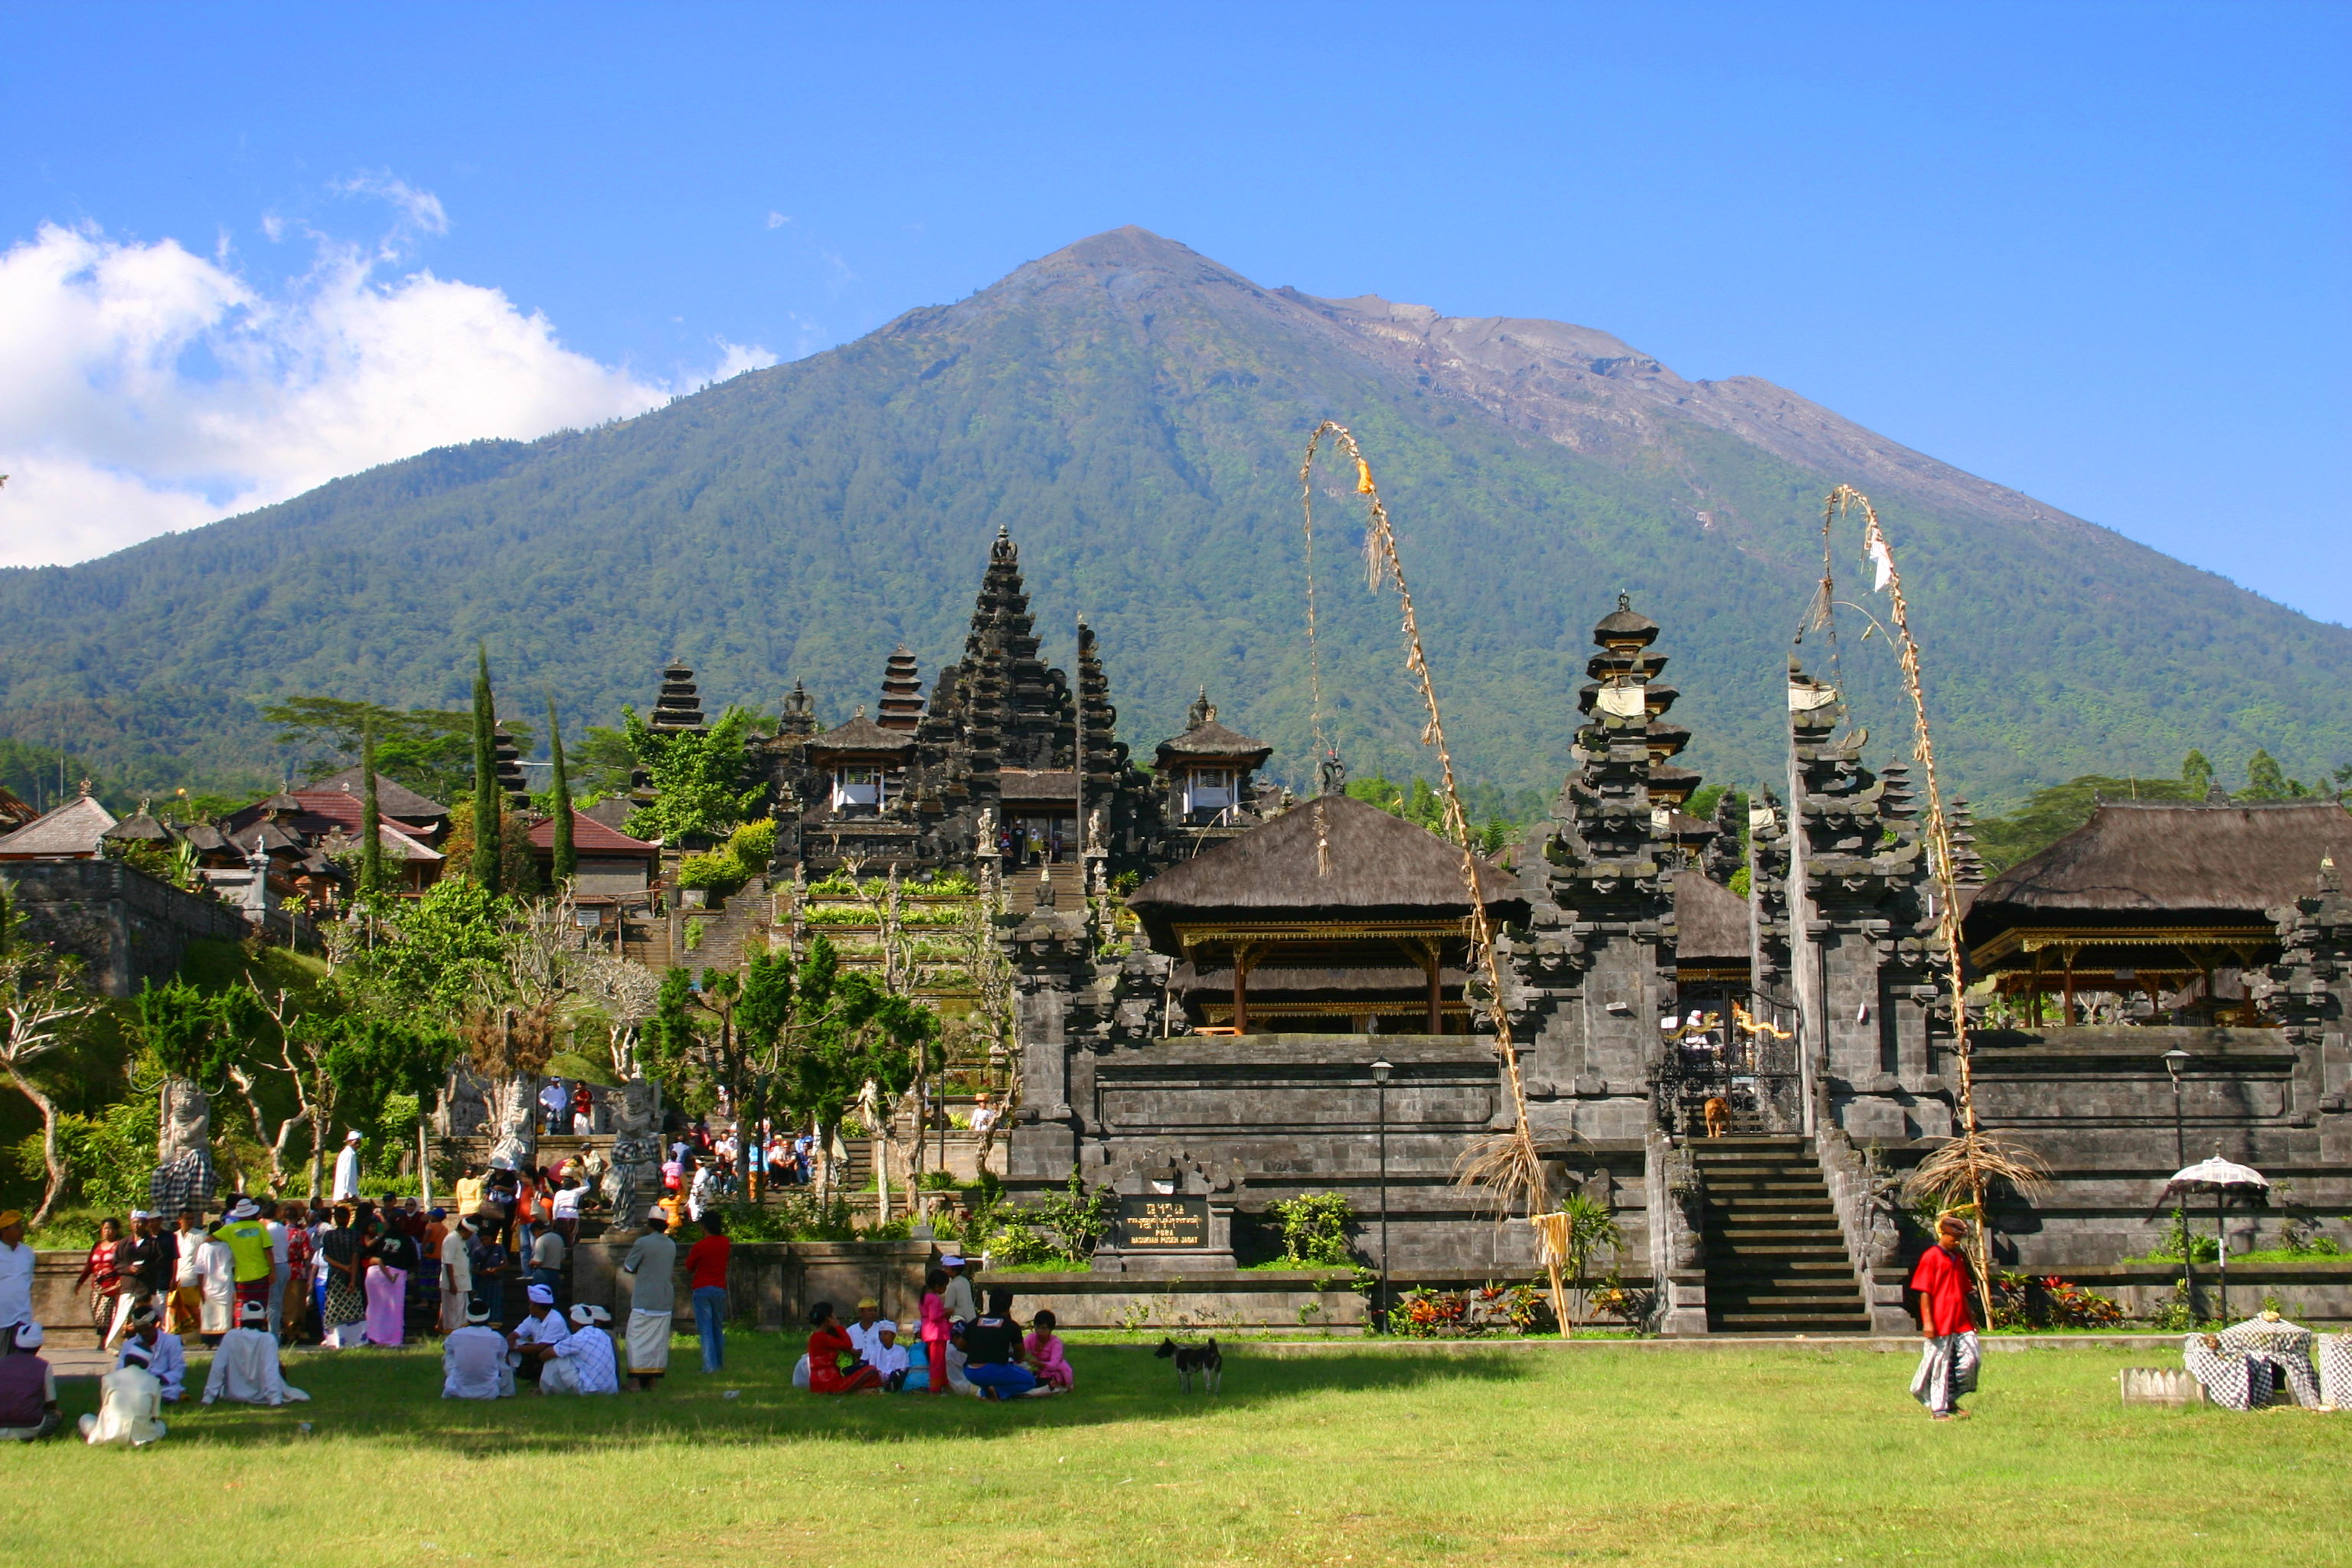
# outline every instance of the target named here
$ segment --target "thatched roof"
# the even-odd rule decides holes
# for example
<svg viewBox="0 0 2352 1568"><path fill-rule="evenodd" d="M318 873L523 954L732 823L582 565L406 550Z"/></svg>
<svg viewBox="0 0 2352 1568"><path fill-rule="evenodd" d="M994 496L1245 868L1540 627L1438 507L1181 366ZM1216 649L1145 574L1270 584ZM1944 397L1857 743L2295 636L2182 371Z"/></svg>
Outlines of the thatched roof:
<svg viewBox="0 0 2352 1568"><path fill-rule="evenodd" d="M1978 893L1969 912L1972 941L1977 928L2031 914L2159 913L2177 911L2264 911L2315 891L2322 858L2352 865L2352 814L2334 801L2301 801L2266 805L2218 805L2139 802L2102 804L2084 826L1994 879Z"/></svg>
<svg viewBox="0 0 2352 1568"><path fill-rule="evenodd" d="M96 858L101 851L103 836L118 820L92 797L82 795L54 809L23 827L0 838L0 857L32 858Z"/></svg>
<svg viewBox="0 0 2352 1568"><path fill-rule="evenodd" d="M903 731L886 730L860 710L851 721L812 738L807 743L812 752L859 754L866 753L896 754L911 752L916 742L911 735Z"/></svg>
<svg viewBox="0 0 2352 1568"><path fill-rule="evenodd" d="M1274 749L1268 744L1234 731L1212 718L1197 724L1181 734L1160 742L1156 752L1157 764L1162 771L1179 763L1192 759L1241 760L1253 768L1263 764Z"/></svg>
<svg viewBox="0 0 2352 1568"><path fill-rule="evenodd" d="M1029 770L1002 769L998 776L1000 798L1005 801L1074 802L1078 798L1079 785L1078 775L1075 770Z"/></svg>
<svg viewBox="0 0 2352 1568"><path fill-rule="evenodd" d="M1674 905L1677 933L1676 957L1680 963L1748 963L1751 955L1748 901L1699 871L1686 870L1675 877Z"/></svg>
<svg viewBox="0 0 2352 1568"><path fill-rule="evenodd" d="M1377 807L1344 795L1327 795L1306 803L1151 879L1129 899L1130 907L1148 917L1211 910L1272 918L1304 917L1313 911L1344 910L1361 917L1381 910L1408 915L1467 916L1469 906L1463 878L1462 851L1451 842ZM1507 873L1482 858L1476 862L1482 900L1489 906L1517 900L1518 891ZM1318 868L1317 819L1319 810L1328 847L1329 871Z"/></svg>

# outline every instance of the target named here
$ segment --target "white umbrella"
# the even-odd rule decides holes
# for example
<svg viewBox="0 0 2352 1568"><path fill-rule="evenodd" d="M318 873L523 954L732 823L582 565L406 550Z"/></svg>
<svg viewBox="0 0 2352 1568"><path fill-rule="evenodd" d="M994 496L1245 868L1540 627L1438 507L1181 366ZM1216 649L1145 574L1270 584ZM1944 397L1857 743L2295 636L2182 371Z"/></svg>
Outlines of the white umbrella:
<svg viewBox="0 0 2352 1568"><path fill-rule="evenodd" d="M2265 1198L2271 1184L2262 1173L2249 1166L2222 1159L2218 1143L2213 1156L2178 1172L2167 1184L2162 1196L2167 1199L2191 1192L2211 1192L2216 1204L2217 1250L2220 1268L2220 1316L2227 1318L2227 1240L2221 1213L2224 1195L2234 1191L2252 1192L2259 1202ZM2184 1265L2193 1269L2193 1247L2183 1234Z"/></svg>

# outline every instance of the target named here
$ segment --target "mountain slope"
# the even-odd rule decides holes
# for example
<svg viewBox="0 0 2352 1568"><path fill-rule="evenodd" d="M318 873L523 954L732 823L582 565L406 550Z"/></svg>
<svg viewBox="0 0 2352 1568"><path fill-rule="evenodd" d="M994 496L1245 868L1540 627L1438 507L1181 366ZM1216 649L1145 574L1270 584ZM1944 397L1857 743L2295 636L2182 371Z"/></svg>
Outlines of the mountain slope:
<svg viewBox="0 0 2352 1568"><path fill-rule="evenodd" d="M136 772L174 752L213 771L278 767L252 716L256 699L312 691L428 704L463 700L472 642L488 640L509 703L534 711L551 689L575 724L650 700L659 663L678 654L700 668L706 698L768 710L800 678L836 720L872 698L885 653L903 639L929 670L955 654L991 535L1012 529L1053 656L1083 612L1101 633L1127 740L1145 755L1204 683L1234 723L1279 745L1276 765L1299 776L1309 734L1296 463L1308 428L1339 416L1364 439L1392 507L1464 771L1514 789L1551 787L1564 768L1590 627L1622 588L1663 623L1699 768L1745 780L1777 776L1780 668L1819 568L1819 498L1841 478L1872 490L1902 552L1953 771L1990 801L2088 769L2168 771L2196 744L2231 771L2259 743L2305 773L2352 754L2352 631L2316 624L2084 521L1912 453L1765 382L1688 383L1606 334L1549 322L1448 320L1423 308L1269 291L1172 242L1130 227L1070 246L957 304L916 310L844 348L736 379L638 419L527 444L488 441L384 466L271 508L77 567L0 573L0 729ZM1340 486L1318 510L1329 727L1358 771L1430 772L1401 673L1393 605L1367 596L1352 554L1358 517ZM1897 724L1891 659L1849 616L1843 663L1865 717Z"/></svg>

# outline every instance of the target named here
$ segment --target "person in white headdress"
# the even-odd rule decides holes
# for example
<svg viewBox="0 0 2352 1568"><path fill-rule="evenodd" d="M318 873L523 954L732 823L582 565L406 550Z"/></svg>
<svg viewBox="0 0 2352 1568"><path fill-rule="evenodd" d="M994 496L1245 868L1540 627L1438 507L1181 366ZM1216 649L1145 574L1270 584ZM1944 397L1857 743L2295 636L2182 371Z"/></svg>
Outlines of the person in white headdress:
<svg viewBox="0 0 2352 1568"><path fill-rule="evenodd" d="M337 1203L356 1202L360 1196L360 1178L359 1148L361 1134L355 1130L347 1130L342 1148L336 1157L331 1201Z"/></svg>
<svg viewBox="0 0 2352 1568"><path fill-rule="evenodd" d="M135 1447L150 1445L166 1436L166 1425L161 1420L162 1394L160 1383L148 1369L146 1348L134 1342L124 1347L122 1363L100 1380L101 1406L98 1414L81 1415L78 1426L86 1442L91 1445L115 1444Z"/></svg>
<svg viewBox="0 0 2352 1568"><path fill-rule="evenodd" d="M278 1339L268 1331L267 1307L259 1303L247 1303L242 1309L239 1326L223 1336L215 1354L201 1403L208 1406L224 1398L232 1402L273 1406L309 1401L308 1394L283 1382Z"/></svg>
<svg viewBox="0 0 2352 1568"><path fill-rule="evenodd" d="M572 1331L565 1316L556 1309L554 1289L545 1284L534 1283L527 1288L528 1310L521 1322L505 1335L518 1366L519 1375L534 1382L541 1376L543 1363L530 1353L532 1347L556 1344Z"/></svg>
<svg viewBox="0 0 2352 1568"><path fill-rule="evenodd" d="M552 1345L534 1345L529 1352L542 1363L540 1384L542 1394L618 1394L619 1384L613 1339L604 1326L611 1319L605 1309L583 1303L573 1306L570 1317L573 1331Z"/></svg>
<svg viewBox="0 0 2352 1568"><path fill-rule="evenodd" d="M200 1292L200 1332L209 1345L235 1328L236 1321L236 1259L231 1245L218 1235L226 1220L215 1223L196 1248L195 1274Z"/></svg>
<svg viewBox="0 0 2352 1568"><path fill-rule="evenodd" d="M475 1298L466 1311L467 1325L449 1333L444 1341L444 1398L489 1400L515 1394L515 1375L506 1337L489 1326L488 1305Z"/></svg>

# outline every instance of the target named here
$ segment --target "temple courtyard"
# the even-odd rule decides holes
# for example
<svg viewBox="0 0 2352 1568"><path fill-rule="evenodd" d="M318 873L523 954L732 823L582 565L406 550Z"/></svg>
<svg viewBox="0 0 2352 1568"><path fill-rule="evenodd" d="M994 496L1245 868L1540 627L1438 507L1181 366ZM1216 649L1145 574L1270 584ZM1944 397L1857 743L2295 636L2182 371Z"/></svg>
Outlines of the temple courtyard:
<svg viewBox="0 0 2352 1568"><path fill-rule="evenodd" d="M583 1402L525 1397L488 1405L441 1401L438 1354L429 1350L293 1355L287 1373L313 1403L276 1411L222 1406L173 1416L168 1438L141 1452L53 1441L11 1454L0 1561L57 1563L86 1558L176 1564L516 1563L1076 1564L1579 1563L1819 1564L1907 1562L2318 1563L2352 1562L2341 1521L2351 1498L2352 1415L2120 1406L2118 1368L2179 1363L2177 1340L1990 1352L1971 1419L1936 1425L1906 1394L1912 1358L1858 1348L1671 1348L1649 1345L1230 1347L1223 1393L1184 1394L1147 1342L1074 1342L1075 1394L1003 1406L916 1396L823 1399L789 1386L794 1341L732 1335L728 1372L707 1377L683 1339L660 1391ZM95 1405L92 1381L60 1384L68 1419Z"/></svg>

